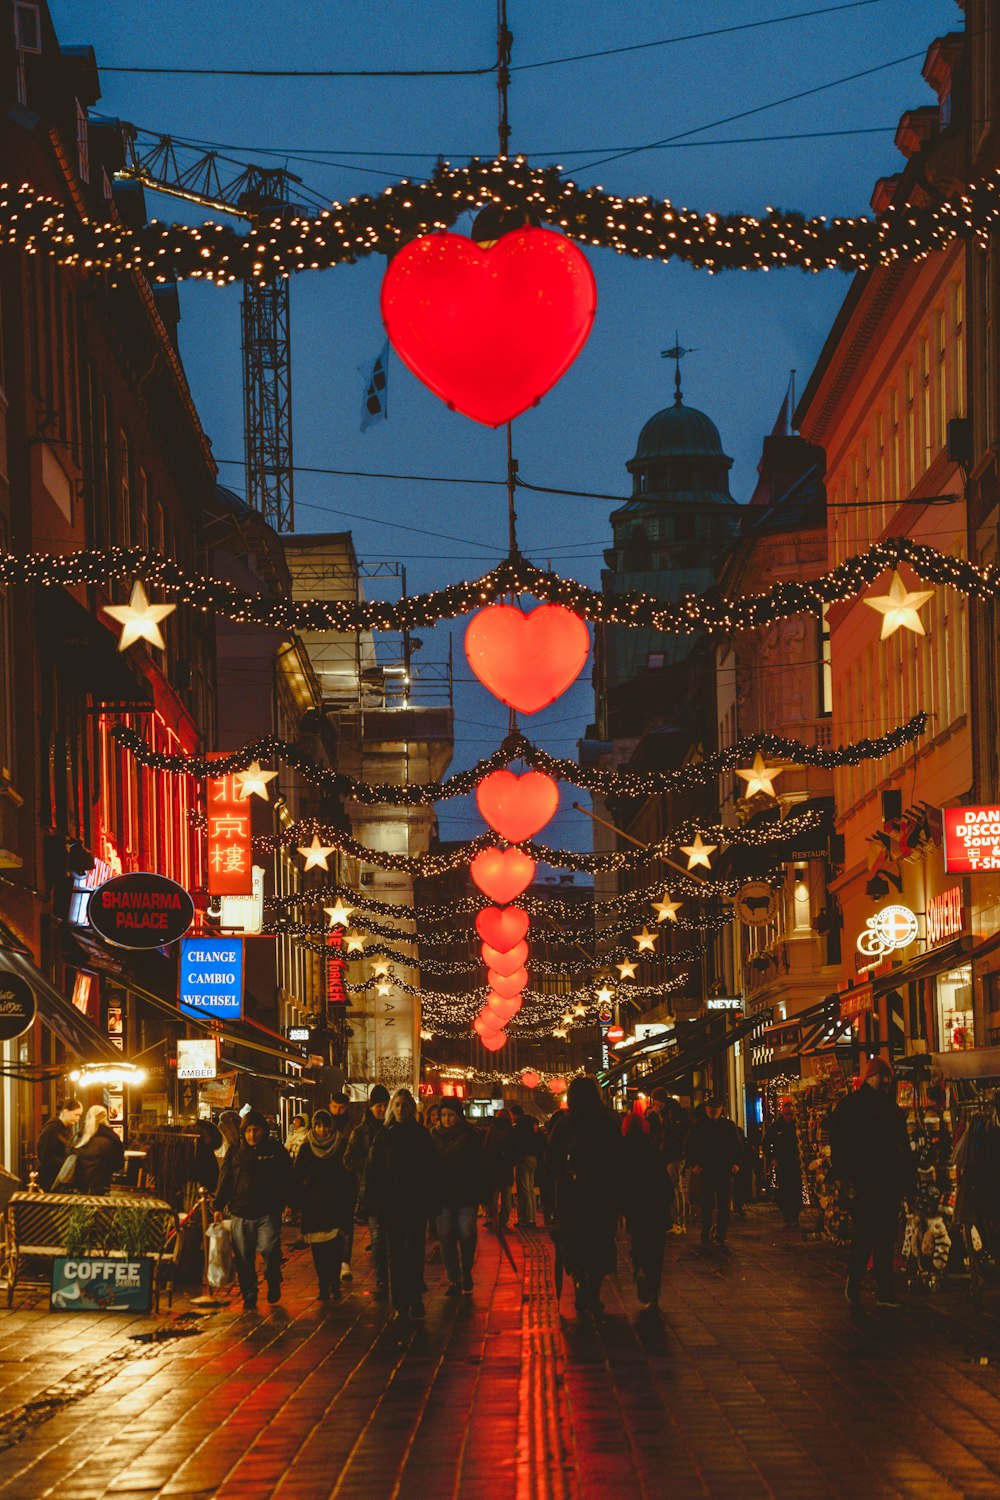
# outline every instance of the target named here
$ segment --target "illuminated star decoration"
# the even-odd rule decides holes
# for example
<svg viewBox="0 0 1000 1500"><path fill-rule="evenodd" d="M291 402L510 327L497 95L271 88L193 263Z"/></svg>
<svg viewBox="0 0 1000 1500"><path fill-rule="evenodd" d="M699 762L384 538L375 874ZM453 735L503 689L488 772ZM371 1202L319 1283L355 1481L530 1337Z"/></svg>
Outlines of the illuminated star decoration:
<svg viewBox="0 0 1000 1500"><path fill-rule="evenodd" d="M627 959L616 964L615 966L619 973L622 980L630 979L634 979L637 971L636 964L633 960Z"/></svg>
<svg viewBox="0 0 1000 1500"><path fill-rule="evenodd" d="M364 947L364 937L358 933L346 934L346 948L348 953L356 952L361 953Z"/></svg>
<svg viewBox="0 0 1000 1500"><path fill-rule="evenodd" d="M383 960L379 960L374 963L373 969L373 973L376 978L386 977L389 973L389 965L387 961Z"/></svg>
<svg viewBox="0 0 1000 1500"><path fill-rule="evenodd" d="M653 908L657 915L657 923L668 920L676 923L678 919L676 913L684 903L672 901L669 891L665 891L661 901L652 903Z"/></svg>
<svg viewBox="0 0 1000 1500"><path fill-rule="evenodd" d="M335 905L323 908L330 920L330 927L340 926L345 928L354 909L344 903L339 897Z"/></svg>
<svg viewBox="0 0 1000 1500"><path fill-rule="evenodd" d="M315 833L309 846L298 846L297 852L304 857L306 873L312 868L319 867L328 871L328 858L334 851L334 846L323 846Z"/></svg>
<svg viewBox="0 0 1000 1500"><path fill-rule="evenodd" d="M758 751L750 769L736 769L736 775L746 783L744 795L747 800L760 792L771 798L777 797L772 783L784 770L780 767L768 767Z"/></svg>
<svg viewBox="0 0 1000 1500"><path fill-rule="evenodd" d="M613 997L610 989L603 985L597 992L597 1001L602 1004L607 1004L611 1003Z"/></svg>
<svg viewBox="0 0 1000 1500"><path fill-rule="evenodd" d="M863 599L863 603L877 611L883 615L880 639L885 640L902 628L922 636L926 633L918 612L933 596L933 590L908 591L897 568L893 573L888 595Z"/></svg>
<svg viewBox="0 0 1000 1500"><path fill-rule="evenodd" d="M161 651L165 649L165 643L158 624L178 608L173 604L152 605L149 600L141 580L135 580L128 605L112 606L102 606L102 611L110 616L123 627L118 646L119 653L124 651L137 641L144 640Z"/></svg>
<svg viewBox="0 0 1000 1500"><path fill-rule="evenodd" d="M380 982L376 985L378 996L387 997L391 992L391 985L385 982Z"/></svg>
<svg viewBox="0 0 1000 1500"><path fill-rule="evenodd" d="M680 852L688 856L688 870L692 869L699 865L703 865L707 869L711 869L709 856L716 850L717 846L704 843L699 832L691 846L680 846Z"/></svg>
<svg viewBox="0 0 1000 1500"><path fill-rule="evenodd" d="M649 932L644 923L641 933L633 934L633 939L637 943L639 954L645 951L654 952L657 939L657 934Z"/></svg>
<svg viewBox="0 0 1000 1500"><path fill-rule="evenodd" d="M255 760L246 770L236 773L234 779L240 786L239 800L247 800L254 795L261 797L264 801L269 801L268 783L277 777L278 773L274 771L264 771Z"/></svg>

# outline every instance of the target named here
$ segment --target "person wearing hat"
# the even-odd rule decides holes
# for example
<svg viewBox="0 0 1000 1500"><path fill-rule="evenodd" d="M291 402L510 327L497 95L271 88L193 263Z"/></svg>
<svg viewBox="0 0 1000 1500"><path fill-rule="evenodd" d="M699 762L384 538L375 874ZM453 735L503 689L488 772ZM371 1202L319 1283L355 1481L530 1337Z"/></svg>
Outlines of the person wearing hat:
<svg viewBox="0 0 1000 1500"><path fill-rule="evenodd" d="M684 1154L687 1164L696 1183L701 1205L701 1245L707 1248L714 1241L720 1248L725 1245L730 1220L733 1180L742 1162L744 1143L742 1133L734 1123L723 1115L723 1101L716 1095L705 1099L703 1111L696 1116L685 1141Z"/></svg>
<svg viewBox="0 0 1000 1500"><path fill-rule="evenodd" d="M389 1100L388 1090L382 1084L375 1084L371 1090L364 1117L351 1133L344 1159L345 1167L355 1183L356 1220L363 1223L367 1219L375 1282L375 1298L383 1301L388 1296L388 1270L387 1245L377 1216L366 1213L364 1205L366 1173L374 1140L383 1127Z"/></svg>
<svg viewBox="0 0 1000 1500"><path fill-rule="evenodd" d="M876 1056L869 1061L860 1087L839 1102L830 1119L831 1176L846 1184L851 1191L852 1230L845 1296L854 1307L860 1303L863 1278L870 1259L874 1267L877 1307L899 1308L893 1282L894 1250L903 1198L916 1187L916 1163L909 1144L905 1116L894 1100L894 1071L884 1059Z"/></svg>
<svg viewBox="0 0 1000 1500"><path fill-rule="evenodd" d="M467 1121L462 1103L454 1097L444 1097L439 1106L439 1122L430 1132L439 1159L440 1175L439 1189L441 1207L436 1217L436 1230L448 1279L446 1295L453 1296L473 1291L472 1271L477 1245L477 1220L479 1205L487 1200L489 1192L489 1177L484 1141Z"/></svg>
<svg viewBox="0 0 1000 1500"><path fill-rule="evenodd" d="M319 1109L314 1113L311 1127L296 1156L294 1165L297 1200L300 1208L302 1234L311 1251L317 1275L319 1300L326 1300L339 1297L340 1270L343 1257L342 1243L345 1224L352 1226L356 1185L344 1166L343 1152L330 1111Z"/></svg>
<svg viewBox="0 0 1000 1500"><path fill-rule="evenodd" d="M237 1271L245 1311L256 1310L258 1293L256 1257L259 1252L263 1258L268 1302L273 1305L281 1300L281 1216L292 1185L292 1162L284 1146L271 1135L266 1117L257 1109L250 1109L243 1118L240 1144L225 1155L213 1204L216 1222L221 1222L227 1211L232 1220L232 1232Z"/></svg>

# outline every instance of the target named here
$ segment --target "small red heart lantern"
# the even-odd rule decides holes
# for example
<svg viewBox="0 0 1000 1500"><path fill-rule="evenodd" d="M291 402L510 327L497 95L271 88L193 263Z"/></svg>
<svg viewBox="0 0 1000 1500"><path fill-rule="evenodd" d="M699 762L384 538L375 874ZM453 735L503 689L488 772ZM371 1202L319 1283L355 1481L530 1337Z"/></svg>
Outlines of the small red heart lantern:
<svg viewBox="0 0 1000 1500"><path fill-rule="evenodd" d="M519 997L506 998L495 993L491 992L487 997L486 1005L483 1013L485 1018L487 1012L498 1018L503 1025L519 1012L523 1003Z"/></svg>
<svg viewBox="0 0 1000 1500"><path fill-rule="evenodd" d="M487 971L487 981L493 991L500 996L511 998L518 996L528 983L528 972L526 968L521 967L508 977L492 969Z"/></svg>
<svg viewBox="0 0 1000 1500"><path fill-rule="evenodd" d="M525 965L529 950L527 942L520 942L508 952L501 952L485 943L481 944L481 955L490 972L508 977Z"/></svg>
<svg viewBox="0 0 1000 1500"><path fill-rule="evenodd" d="M557 782L545 773L532 770L518 775L505 768L491 773L479 785L476 792L476 802L481 814L494 830L511 843L518 843L530 838L547 824L559 808L559 791Z"/></svg>
<svg viewBox="0 0 1000 1500"><path fill-rule="evenodd" d="M553 231L527 227L504 235L488 250L455 233L431 233L411 241L391 259L381 289L381 313L391 344L412 373L447 405L488 426L498 427L535 405L569 368L587 340L596 310L596 284L586 256L573 243Z"/></svg>
<svg viewBox="0 0 1000 1500"><path fill-rule="evenodd" d="M589 656L590 642L587 625L579 615L559 604L544 604L529 612L504 604L493 604L476 613L467 627L464 642L467 659L476 677L499 700L523 714L535 714L555 701L578 677Z"/></svg>
<svg viewBox="0 0 1000 1500"><path fill-rule="evenodd" d="M501 1030L480 1037L481 1043L485 1049L491 1052L495 1052L500 1050L507 1044L508 1038L505 1030Z"/></svg>
<svg viewBox="0 0 1000 1500"><path fill-rule="evenodd" d="M521 1075L522 1084L529 1089L533 1089L537 1088L540 1082L540 1075L532 1070L524 1070Z"/></svg>
<svg viewBox="0 0 1000 1500"><path fill-rule="evenodd" d="M560 1095L565 1093L567 1087L566 1080L561 1077L558 1076L548 1079L548 1087L553 1094Z"/></svg>
<svg viewBox="0 0 1000 1500"><path fill-rule="evenodd" d="M534 859L517 848L500 849L491 847L482 850L471 860L470 873L475 884L489 899L502 905L512 901L525 890L532 880L536 866Z"/></svg>
<svg viewBox="0 0 1000 1500"><path fill-rule="evenodd" d="M518 945L526 935L529 927L529 918L524 910L513 905L503 909L493 905L482 910L476 915L475 926L478 934L483 941L499 952L508 952Z"/></svg>

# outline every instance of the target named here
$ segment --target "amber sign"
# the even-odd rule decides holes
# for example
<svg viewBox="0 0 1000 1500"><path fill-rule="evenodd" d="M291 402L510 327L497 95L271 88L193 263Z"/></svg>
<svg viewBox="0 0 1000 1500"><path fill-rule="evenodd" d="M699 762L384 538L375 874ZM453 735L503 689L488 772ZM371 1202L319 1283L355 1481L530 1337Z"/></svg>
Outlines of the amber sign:
<svg viewBox="0 0 1000 1500"><path fill-rule="evenodd" d="M152 872L136 872L112 878L91 893L88 908L89 925L103 938L116 946L133 949L154 949L180 940L189 929L194 919L194 907L190 894L176 882Z"/></svg>
<svg viewBox="0 0 1000 1500"><path fill-rule="evenodd" d="M251 814L249 802L243 799L241 785L233 774L207 779L207 838L208 892L220 896L251 896L253 892L251 844Z"/></svg>
<svg viewBox="0 0 1000 1500"><path fill-rule="evenodd" d="M970 873L1000 869L1000 807L977 806L948 808L942 810L944 842L945 868L948 873Z"/></svg>

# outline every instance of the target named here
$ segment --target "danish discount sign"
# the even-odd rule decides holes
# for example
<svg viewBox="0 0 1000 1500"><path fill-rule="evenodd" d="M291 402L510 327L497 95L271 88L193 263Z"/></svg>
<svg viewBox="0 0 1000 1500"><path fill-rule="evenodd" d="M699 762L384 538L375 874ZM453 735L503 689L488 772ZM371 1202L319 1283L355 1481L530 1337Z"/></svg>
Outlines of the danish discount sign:
<svg viewBox="0 0 1000 1500"><path fill-rule="evenodd" d="M1000 869L1000 807L975 806L943 809L945 868L948 873L970 873Z"/></svg>

